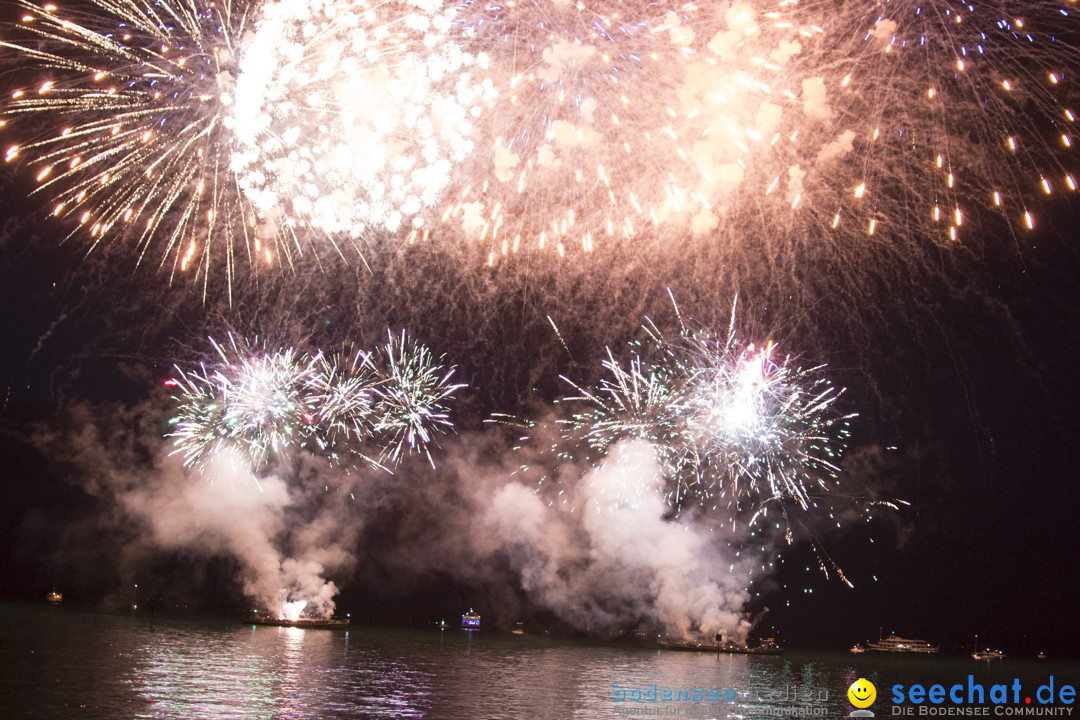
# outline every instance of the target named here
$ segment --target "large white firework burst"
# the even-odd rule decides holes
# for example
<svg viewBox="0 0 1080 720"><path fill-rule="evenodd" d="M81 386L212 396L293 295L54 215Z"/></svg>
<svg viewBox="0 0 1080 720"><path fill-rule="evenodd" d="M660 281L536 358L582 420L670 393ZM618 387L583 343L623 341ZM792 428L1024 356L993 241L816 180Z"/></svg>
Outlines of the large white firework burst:
<svg viewBox="0 0 1080 720"><path fill-rule="evenodd" d="M261 7L255 35L242 51L234 114L229 121L239 143L231 165L243 190L258 209L261 221L272 227L304 227L351 238L423 226L423 211L436 203L447 183L451 167L473 151L472 122L494 91L471 78L469 69L482 60L464 50L454 36L455 8L432 0L402 0L398 2L277 0Z"/></svg>
<svg viewBox="0 0 1080 720"><path fill-rule="evenodd" d="M177 368L178 374L168 383L179 389L177 414L171 421L174 427L170 435L187 464L202 465L223 451L236 449L249 457L254 467L262 467L270 458L291 448L319 442L318 427L315 423L315 401L318 397L307 390L316 365L313 358L298 353L290 347L275 352L251 346L231 334L226 344L210 340L217 356L214 364L200 364L198 372L185 372Z"/></svg>
<svg viewBox="0 0 1080 720"><path fill-rule="evenodd" d="M918 264L927 245L957 243L981 251L983 224L1020 235L1034 227L1045 196L1076 191L1073 151L1076 112L1068 103L1080 61L1074 2L899 0L868 4L833 0L748 0L688 4L530 0L508 4L468 3L462 15L478 45L491 56L490 74L500 93L478 152L460 170L440 216L449 231L488 249L489 260L543 247L560 254L609 246L640 250L672 242L720 245L725 256L799 257L806 237L848 259L875 247Z"/></svg>

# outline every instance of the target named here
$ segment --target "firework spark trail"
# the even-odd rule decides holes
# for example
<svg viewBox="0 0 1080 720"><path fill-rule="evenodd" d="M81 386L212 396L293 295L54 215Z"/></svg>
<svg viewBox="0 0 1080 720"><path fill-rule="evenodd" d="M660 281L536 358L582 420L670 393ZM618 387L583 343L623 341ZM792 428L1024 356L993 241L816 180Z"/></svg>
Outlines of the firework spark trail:
<svg viewBox="0 0 1080 720"><path fill-rule="evenodd" d="M372 437L377 424L376 409L378 386L381 380L370 353L358 349L351 352L341 352L329 354L320 353L317 358L316 369L307 379L307 388L311 393L312 406L316 409L315 422L323 429L328 448L336 447L339 440L346 441L350 438L360 443Z"/></svg>
<svg viewBox="0 0 1080 720"><path fill-rule="evenodd" d="M256 33L244 49L237 83L235 113L229 122L238 140L232 166L244 191L258 209L261 221L272 226L304 227L352 238L403 228L424 232L422 211L435 204L445 186L452 166L473 150L472 120L493 96L493 88L470 79L469 69L483 60L467 53L451 36L456 9L431 0L409 0L394 3L279 0L261 8Z"/></svg>
<svg viewBox="0 0 1080 720"><path fill-rule="evenodd" d="M290 347L278 352L254 351L230 334L227 346L210 340L221 362L211 367L200 366L200 373L185 373L177 367L178 376L169 382L180 389L178 412L172 422L175 426L171 435L187 464L201 464L228 447L241 446L255 468L263 466L270 457L294 445L304 446L315 438L313 398L305 391L314 367L313 358L300 356Z"/></svg>
<svg viewBox="0 0 1080 720"><path fill-rule="evenodd" d="M448 416L450 398L464 385L450 383L455 368L442 365L444 359L402 333L394 336L376 353L305 354L290 348L276 350L258 349L230 335L226 345L211 341L221 361L186 374L181 368L168 384L178 389L177 411L170 436L186 465L202 466L220 455L238 450L253 468L262 468L274 457L287 454L295 447L339 461L352 455L380 468L385 461L397 465L409 452L423 453L434 466L429 447L437 435L454 427ZM366 455L366 445L375 445L379 451Z"/></svg>
<svg viewBox="0 0 1080 720"><path fill-rule="evenodd" d="M1075 2L921 2L893 0L858 12L837 14L830 28L828 79L838 123L850 133L848 147L835 149L850 153L848 182L820 188L834 194L838 212L831 225L839 224L841 208L851 208L849 222L864 236L892 227L892 238L911 230L932 241L978 243L977 233L968 230L981 216L1002 218L1015 233L1033 229L1041 197L1076 190L1075 160L1071 158L1076 115L1066 102L1080 62ZM820 194L818 203L824 213L828 195ZM830 3L813 3L810 9L830 7ZM824 148L822 162L834 162Z"/></svg>
<svg viewBox="0 0 1080 720"><path fill-rule="evenodd" d="M247 6L233 2L122 0L94 0L84 13L63 13L55 6L19 1L22 20L13 30L14 39L0 42L31 64L22 76L38 76L32 85L15 89L0 114L28 133L27 141L6 147L6 162L25 154L36 171L37 191L53 198L52 215L71 217L92 239L91 248L108 239L122 236L135 241L139 261L158 253L170 276L197 268L207 283L212 263L224 262L230 282L241 254L250 262L273 259L273 250L246 225L243 203L230 173L231 147L224 123L231 102L239 40L251 25Z"/></svg>

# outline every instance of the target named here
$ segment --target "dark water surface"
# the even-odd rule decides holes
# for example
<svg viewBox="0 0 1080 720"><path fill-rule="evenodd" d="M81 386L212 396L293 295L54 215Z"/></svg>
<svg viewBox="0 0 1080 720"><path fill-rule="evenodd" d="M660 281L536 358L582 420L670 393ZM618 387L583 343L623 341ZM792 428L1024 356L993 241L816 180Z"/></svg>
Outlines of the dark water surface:
<svg viewBox="0 0 1080 720"><path fill-rule="evenodd" d="M845 694L853 681L864 676L877 686L878 698L870 709L878 717L915 717L971 715L968 703L893 703L894 685L962 684L964 696L972 685L983 686L985 717L1079 716L1060 696L1062 685L1080 685L1080 665L1011 658L986 664L966 657L786 653L777 657L734 656L593 645L481 632L385 629L355 625L347 629L322 630L263 627L217 619L157 619L151 629L148 617L96 614L65 606L0 605L0 718L433 718L449 720L650 717L750 718L844 717L852 711ZM1054 676L1055 703L1043 706L1034 695ZM994 684L1008 686L1008 703L992 704L988 697ZM1016 684L1019 702L1012 702Z"/></svg>

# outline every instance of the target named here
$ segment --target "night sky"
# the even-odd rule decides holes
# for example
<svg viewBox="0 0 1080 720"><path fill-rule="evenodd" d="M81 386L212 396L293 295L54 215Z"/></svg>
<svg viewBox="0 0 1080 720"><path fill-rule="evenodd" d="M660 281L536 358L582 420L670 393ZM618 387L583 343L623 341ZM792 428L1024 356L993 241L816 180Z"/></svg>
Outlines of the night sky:
<svg viewBox="0 0 1080 720"><path fill-rule="evenodd" d="M452 413L458 431L433 452L437 465L465 439L474 444L508 431L483 422L494 412L534 418L568 390L559 375L593 383L606 346L617 352L639 333L646 316L669 329L676 322L668 287L685 317L722 330L737 291L741 330L777 339L785 350L827 365L830 379L846 389L839 406L855 417L840 478L855 495L870 490L909 501L910 507L837 530L819 518L799 519L797 537L778 570L757 583L749 609L788 646L839 649L892 632L940 643L943 650L968 650L974 637L1014 655L1077 655L1080 491L1080 267L1077 199L1045 203L1037 232L1019 236L992 216L969 223L979 242L971 253L927 244L918 262L869 250L837 254L782 228L777 234L800 248L785 258L770 257L764 245L727 256L684 242L559 259L531 254L489 269L480 253L433 242L424 246L373 245L365 258L307 257L292 271L238 269L230 298L222 274L170 281L153 256L140 264L122 238L92 250L80 234L63 241L72 224L48 217L46 199L30 194L30 170L12 163L0 171L0 553L0 598L39 601L54 588L78 606L119 608L135 582L163 605L198 613L240 612L247 607L229 554L148 548L132 554L142 530L86 486L85 456L56 450L91 424L104 428L98 439L103 449L137 433L164 434L173 404L163 384L175 363L189 366L210 355L205 338L237 333L312 348L377 341L388 329L406 328L457 365L460 380L468 383ZM558 627L558 620L520 588L514 568L495 568L485 577L409 562L418 517L392 502L356 536L356 566L339 578L338 610L372 622L423 623L474 607L507 625L519 616ZM435 476L415 457L398 474L404 498ZM854 589L822 573L806 538L812 536L852 581Z"/></svg>

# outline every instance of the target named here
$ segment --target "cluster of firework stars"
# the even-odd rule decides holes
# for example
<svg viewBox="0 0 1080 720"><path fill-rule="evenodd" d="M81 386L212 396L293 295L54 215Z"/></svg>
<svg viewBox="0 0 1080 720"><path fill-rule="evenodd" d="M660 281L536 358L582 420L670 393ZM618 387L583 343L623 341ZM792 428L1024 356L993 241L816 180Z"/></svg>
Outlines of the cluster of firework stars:
<svg viewBox="0 0 1080 720"><path fill-rule="evenodd" d="M72 235L131 243L140 262L151 258L175 277L191 272L205 286L217 272L232 280L240 264L291 268L304 254L352 256L403 243L441 242L480 247L489 264L519 254L562 256L686 236L717 243L752 243L752 236L799 236L841 247L871 242L963 244L969 219L999 216L1010 233L1034 229L1039 197L1077 190L1071 153L1076 115L1064 102L1077 58L1074 2L896 0L874 3L779 0L673 4L604 1L278 0L91 0L80 13L20 0L21 21L4 31L0 46L28 61L0 111L6 160L29 164L53 215L69 219ZM593 388L575 387L576 412L562 421L558 453L584 452L596 464L624 437L653 442L663 476L653 486L677 509L691 503L751 519L775 502L807 508L834 483L848 419L834 408L838 394L818 367L800 370L777 356L776 348L686 328L672 341L650 326L645 344L603 363L608 376ZM339 457L344 449L373 463L396 462L449 426L450 374L425 347L394 338L380 351L326 354L215 344L220 363L176 375L180 407L173 435L187 462L197 464L226 447L242 449L256 466L293 445Z"/></svg>
<svg viewBox="0 0 1080 720"><path fill-rule="evenodd" d="M259 351L230 336L227 346L211 341L219 360L192 373L181 371L167 383L180 390L172 437L186 464L200 465L228 450L237 450L257 468L294 448L305 448L339 461L341 453L358 456L381 468L385 462L397 463L411 451L423 453L431 461L429 445L438 431L449 428L448 399L463 386L449 382L455 370L443 367L427 348L411 341L403 334L390 336L387 343L373 352L299 353L293 348ZM379 449L375 454L366 450L370 445Z"/></svg>

